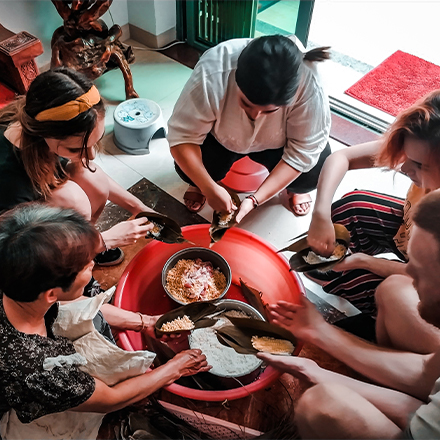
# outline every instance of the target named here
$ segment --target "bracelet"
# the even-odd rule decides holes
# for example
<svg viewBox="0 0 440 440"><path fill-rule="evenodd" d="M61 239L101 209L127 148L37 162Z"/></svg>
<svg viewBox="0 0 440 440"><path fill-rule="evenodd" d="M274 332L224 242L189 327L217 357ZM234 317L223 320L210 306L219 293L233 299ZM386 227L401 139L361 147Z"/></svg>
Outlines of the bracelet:
<svg viewBox="0 0 440 440"><path fill-rule="evenodd" d="M146 325L144 321L143 314L140 312L135 312L140 316L141 320L141 325L140 329L134 331L139 332L140 332L144 330L146 327Z"/></svg>
<svg viewBox="0 0 440 440"><path fill-rule="evenodd" d="M253 206L255 210L259 205L259 203L256 197L254 196L256 195L248 195L248 196L244 198L249 199L253 202Z"/></svg>

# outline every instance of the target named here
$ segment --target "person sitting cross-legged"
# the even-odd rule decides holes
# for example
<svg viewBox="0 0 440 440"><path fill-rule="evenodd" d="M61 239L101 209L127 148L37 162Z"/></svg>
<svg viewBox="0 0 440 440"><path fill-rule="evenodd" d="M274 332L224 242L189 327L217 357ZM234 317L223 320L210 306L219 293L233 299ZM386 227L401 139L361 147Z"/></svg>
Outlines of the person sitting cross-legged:
<svg viewBox="0 0 440 440"><path fill-rule="evenodd" d="M379 288L378 293L382 289L404 288L409 290L412 282L419 298L417 309L419 314L406 314L406 335L414 328L419 336L426 330L432 335L431 343L417 352L412 351L414 340L407 347L398 333L389 331L387 345L391 347L397 346L401 349L376 346L325 322L311 302L304 298L300 306L281 301L269 308L274 323L285 327L301 340L313 343L379 385L361 381L321 368L311 359L257 354L269 364L308 381L311 386L300 399L296 408L295 418L302 438L436 438L440 438L440 347L435 342L435 333L440 327L440 190L435 190L423 198L414 210L412 235L409 241L407 270L408 276L387 279ZM384 315L382 324L393 317ZM426 323L420 327L422 319Z"/></svg>

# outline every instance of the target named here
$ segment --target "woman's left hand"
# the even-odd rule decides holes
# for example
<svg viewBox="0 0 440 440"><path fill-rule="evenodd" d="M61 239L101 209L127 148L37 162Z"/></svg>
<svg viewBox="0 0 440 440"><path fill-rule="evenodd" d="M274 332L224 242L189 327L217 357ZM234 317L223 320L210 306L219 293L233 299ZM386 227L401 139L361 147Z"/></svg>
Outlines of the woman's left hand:
<svg viewBox="0 0 440 440"><path fill-rule="evenodd" d="M238 213L235 220L238 223L251 211L254 209L254 205L252 200L247 198L245 198L241 203Z"/></svg>

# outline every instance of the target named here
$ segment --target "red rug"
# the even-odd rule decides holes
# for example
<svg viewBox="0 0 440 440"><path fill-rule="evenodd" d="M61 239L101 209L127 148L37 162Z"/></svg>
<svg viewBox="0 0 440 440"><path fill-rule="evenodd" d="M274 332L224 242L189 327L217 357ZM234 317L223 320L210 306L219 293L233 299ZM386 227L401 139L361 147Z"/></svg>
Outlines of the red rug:
<svg viewBox="0 0 440 440"><path fill-rule="evenodd" d="M397 51L350 87L345 93L369 105L395 116L401 111L407 108L419 99L431 91L440 88L440 67L410 54L401 51Z"/></svg>
<svg viewBox="0 0 440 440"><path fill-rule="evenodd" d="M6 104L14 99L16 95L13 91L4 85L0 83L0 108L4 107Z"/></svg>

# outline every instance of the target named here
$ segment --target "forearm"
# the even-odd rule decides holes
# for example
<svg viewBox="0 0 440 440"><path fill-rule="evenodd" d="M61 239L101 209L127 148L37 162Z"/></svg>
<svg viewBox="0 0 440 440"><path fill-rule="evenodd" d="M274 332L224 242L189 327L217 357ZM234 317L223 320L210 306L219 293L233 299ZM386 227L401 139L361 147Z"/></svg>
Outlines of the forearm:
<svg viewBox="0 0 440 440"><path fill-rule="evenodd" d="M293 181L301 175L301 172L295 169L282 160L276 165L276 166L254 194L259 203L262 204L269 200L289 185Z"/></svg>
<svg viewBox="0 0 440 440"><path fill-rule="evenodd" d="M144 328L148 327L151 319L151 317L147 315L142 315L142 319L138 313L122 309L117 307L110 304L103 304L100 309L104 317L111 327L127 330L131 330L138 331L144 327Z"/></svg>
<svg viewBox="0 0 440 440"><path fill-rule="evenodd" d="M315 205L313 212L313 216L320 216L324 218L330 218L331 214L331 206L336 191L343 178L349 169L349 163L347 158L343 155L337 155L334 153L327 158L321 171L318 181Z"/></svg>
<svg viewBox="0 0 440 440"><path fill-rule="evenodd" d="M203 163L200 146L193 144L181 144L171 148L171 153L175 161L183 171L202 192L205 196L216 184L207 171Z"/></svg>
<svg viewBox="0 0 440 440"><path fill-rule="evenodd" d="M97 379L95 390L91 397L84 403L73 409L73 411L106 413L113 412L135 403L147 397L169 383L178 379L181 376L171 361L144 374L123 381L111 387L109 387Z"/></svg>
<svg viewBox="0 0 440 440"><path fill-rule="evenodd" d="M125 209L131 213L135 215L141 212L145 211L150 212L155 212L149 208L140 200L117 183L111 177L107 176L109 184L109 200L115 204Z"/></svg>
<svg viewBox="0 0 440 440"><path fill-rule="evenodd" d="M403 275L407 275L406 270L406 264L402 262L385 259L383 258L372 257L368 259L365 269L384 278L388 277L395 274Z"/></svg>
<svg viewBox="0 0 440 440"><path fill-rule="evenodd" d="M330 155L326 160L320 174L317 189L317 195L313 215L318 215L328 219L331 214L331 206L336 190L346 174L349 170L365 168L371 168L374 164L374 156L380 148L380 141L374 141L339 150Z"/></svg>
<svg viewBox="0 0 440 440"><path fill-rule="evenodd" d="M308 340L361 374L385 386L404 392L421 399L426 399L432 387L432 382L426 379L423 374L425 362L428 360L429 356L406 352L402 352L377 346L329 324L325 323Z"/></svg>

